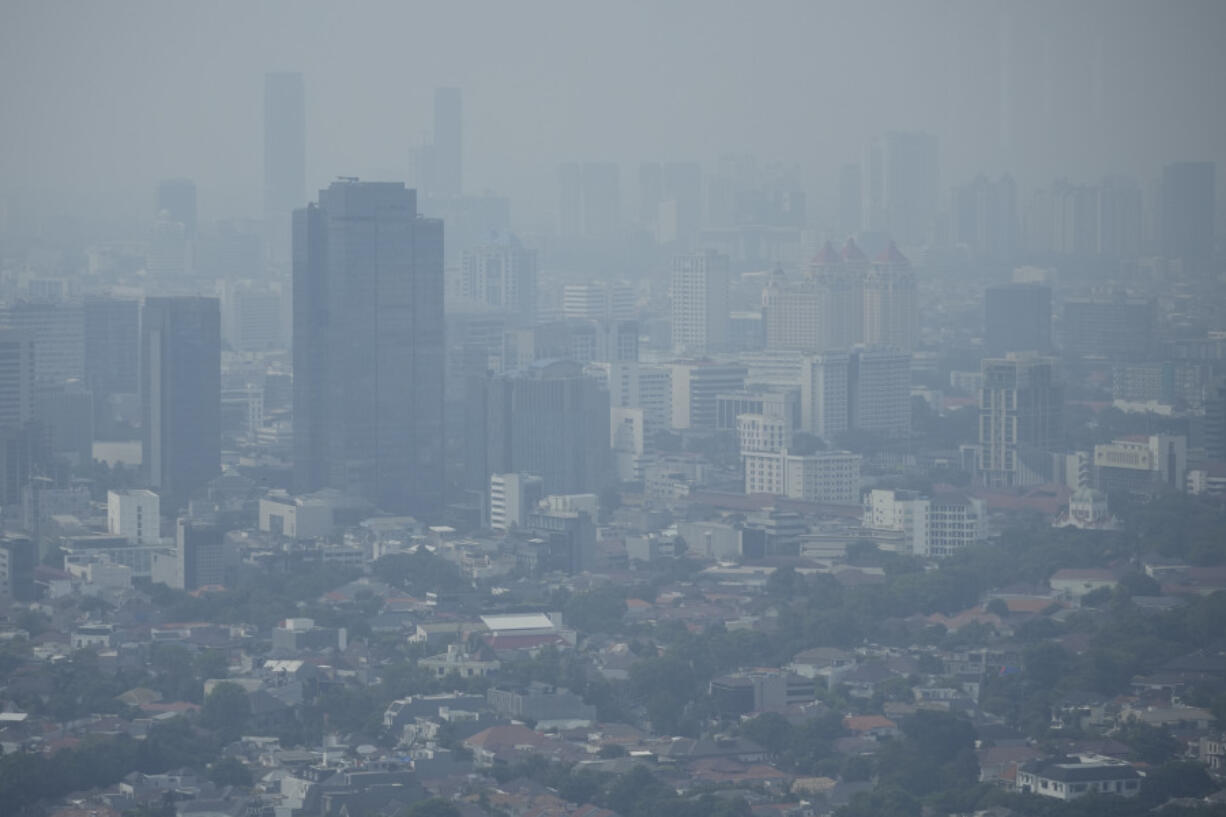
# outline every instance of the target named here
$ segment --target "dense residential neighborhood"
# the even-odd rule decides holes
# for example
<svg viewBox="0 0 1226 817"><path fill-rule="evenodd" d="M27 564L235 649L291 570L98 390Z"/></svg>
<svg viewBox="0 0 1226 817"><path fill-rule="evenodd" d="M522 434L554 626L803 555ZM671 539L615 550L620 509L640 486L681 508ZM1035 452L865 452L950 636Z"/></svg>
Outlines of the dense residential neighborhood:
<svg viewBox="0 0 1226 817"><path fill-rule="evenodd" d="M1034 797L1067 802L1094 795L1102 814L1134 813L1175 798L1202 798L1219 790L1226 716L1226 601L1221 506L1173 494L1124 511L1123 531L1079 531L1028 511L990 512L992 536L939 563L875 545L866 525L837 556L818 558L774 546L769 554L712 557L683 539L678 530L725 525L747 538L754 512L723 508L719 497L674 503L654 510L679 520L656 531L647 560L626 556L638 510L627 493L619 510L601 516L593 571L550 571L533 539L515 530L458 532L380 516L309 541L259 530L260 500L246 503L252 527L226 535L227 581L189 592L131 576L130 569L79 573L39 564L30 577L35 596L13 606L3 632L0 794L19 812L41 801L49 814L418 814L427 801L467 814L556 815L652 814L691 808L697 813L814 815L917 814L922 802L963 813L1031 813ZM92 770L84 786L65 775L74 766Z"/></svg>

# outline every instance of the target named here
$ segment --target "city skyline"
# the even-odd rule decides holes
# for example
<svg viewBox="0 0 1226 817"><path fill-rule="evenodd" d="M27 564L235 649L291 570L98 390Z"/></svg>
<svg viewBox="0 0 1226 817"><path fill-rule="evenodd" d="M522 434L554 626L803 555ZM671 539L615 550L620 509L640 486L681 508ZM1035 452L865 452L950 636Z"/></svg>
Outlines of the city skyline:
<svg viewBox="0 0 1226 817"><path fill-rule="evenodd" d="M1226 168L1226 0L809 0L466 4L301 0L15 0L0 8L0 656L0 813L27 817L1226 817L1226 207L1220 184Z"/></svg>
<svg viewBox="0 0 1226 817"><path fill-rule="evenodd" d="M8 31L29 33L0 52L29 64L31 47L48 56L72 48L39 87L0 82L0 97L26 124L8 135L10 156L21 154L23 162L0 159L0 179L11 189L76 187L84 201L109 201L108 214L131 221L143 218L148 187L158 178L198 179L203 219L261 215L260 78L267 72L300 71L306 80L307 189L316 189L337 175L407 179L410 147L433 137L431 98L436 87L459 87L465 96L463 142L465 188L516 194L523 224L538 227L556 218L553 172L558 161L617 161L627 170L648 159L710 162L722 153L750 153L805 164L809 188L834 188L841 165L863 161L867 144L889 130L927 131L939 139L943 188L970 181L977 172L1012 173L1026 190L1063 176L1085 182L1132 167L1144 184L1171 161L1208 159L1226 167L1226 113L1196 101L1212 96L1212 79L1225 68L1211 36L1223 23L1221 4L1187 2L1170 16L1139 0L1122 5L1091 1L1061 10L1064 22L1058 31L1042 27L1049 3L1007 8L970 2L931 8L918 4L770 4L753 17L733 3L704 6L709 45L686 39L685 4L663 12L648 32L626 20L587 18L563 5L541 2L539 9L576 34L609 27L642 52L641 68L611 73L617 38L596 38L597 59L577 51L585 36L522 49L497 72L483 71L483 60L435 59L435 42L407 51L364 47L353 64L313 71L318 55L367 38L381 44L397 26L369 23L397 19L403 12L382 3L359 4L352 15L289 14L289 6L230 6L240 27L202 10L133 3L122 14L50 3L23 6ZM91 71L130 91L104 112L72 86L67 68L94 54L96 34L118 25L118 39L135 24L164 36L144 39L162 61L157 73L115 56L92 60ZM835 27L890 45L895 56L850 84L837 80L859 46L829 38L823 48L813 48L814 34ZM396 106L378 105L368 78L402 73L416 78L408 89L395 88ZM750 62L734 45L738 31L780 40L768 58ZM489 7L489 31L519 31L523 25L504 9ZM598 104L606 96L629 106L627 121L653 122L651 128L626 126ZM209 32L229 46L224 66L198 50ZM678 72L666 88L650 80L652 65ZM718 103L700 92L709 78L728 87ZM823 128L818 111L840 110L840 128ZM515 37L488 42L490 59L498 59ZM61 100L55 107L35 104L41 86ZM291 26L266 49L263 31ZM145 100L156 101L162 116L141 116ZM816 89L794 84L801 73L818 78ZM449 26L452 12L436 7L429 14ZM733 59L676 60L688 52ZM1179 43L1179 60L1165 59L1170 43ZM591 115L560 117L561 106ZM834 196L815 204L834 213ZM1170 121L1195 122L1195 127L1169 128ZM210 65L208 83L193 66ZM20 77L16 61L1 76ZM577 70L553 70L570 58ZM538 115L520 117L526 105Z"/></svg>

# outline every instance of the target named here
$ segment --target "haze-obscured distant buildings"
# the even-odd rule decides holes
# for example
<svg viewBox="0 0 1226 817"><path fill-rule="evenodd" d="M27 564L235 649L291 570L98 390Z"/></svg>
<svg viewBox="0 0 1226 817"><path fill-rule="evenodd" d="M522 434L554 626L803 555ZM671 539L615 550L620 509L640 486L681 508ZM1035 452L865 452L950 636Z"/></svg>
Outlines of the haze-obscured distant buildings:
<svg viewBox="0 0 1226 817"><path fill-rule="evenodd" d="M295 209L301 207L306 197L305 174L305 151L306 137L305 96L303 74L294 72L278 72L265 74L263 110L264 118L263 130L264 148L263 160L264 192L265 249L269 262L278 267L286 265L291 260L291 215Z"/></svg>

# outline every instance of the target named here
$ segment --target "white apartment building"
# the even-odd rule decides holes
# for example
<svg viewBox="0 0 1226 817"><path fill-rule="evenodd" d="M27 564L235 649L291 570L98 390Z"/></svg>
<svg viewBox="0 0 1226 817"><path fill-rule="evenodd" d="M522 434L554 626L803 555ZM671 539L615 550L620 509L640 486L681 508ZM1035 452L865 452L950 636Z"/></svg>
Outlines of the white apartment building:
<svg viewBox="0 0 1226 817"><path fill-rule="evenodd" d="M672 369L666 366L640 366L637 373L638 395L637 407L642 409L645 434L649 436L658 430L668 429L672 421Z"/></svg>
<svg viewBox="0 0 1226 817"><path fill-rule="evenodd" d="M618 321L633 320L635 316L636 299L633 288L628 282L622 281L575 283L564 285L562 311L564 318L571 319L575 318Z"/></svg>
<svg viewBox="0 0 1226 817"><path fill-rule="evenodd" d="M955 554L969 546L986 539L988 534L986 504L983 499L973 498L959 492L936 493L930 501L928 516L928 543L925 555L932 558L944 558Z"/></svg>
<svg viewBox="0 0 1226 817"><path fill-rule="evenodd" d="M766 415L745 413L737 416L737 428L739 449L742 453L755 452L777 453L788 448L791 442L791 429L787 418Z"/></svg>
<svg viewBox="0 0 1226 817"><path fill-rule="evenodd" d="M900 548L905 552L924 554L928 547L928 521L929 501L917 492L874 489L865 495L863 526L873 532L887 532L901 536Z"/></svg>
<svg viewBox="0 0 1226 817"><path fill-rule="evenodd" d="M489 527L494 530L507 530L524 524L529 513L533 511L543 498L543 481L541 477L529 474L508 473L504 474L492 474L490 478L489 501Z"/></svg>
<svg viewBox="0 0 1226 817"><path fill-rule="evenodd" d="M544 497L540 504L543 512L560 514L585 513L594 521L599 516L599 499L596 493L581 493L579 494L552 494Z"/></svg>
<svg viewBox="0 0 1226 817"><path fill-rule="evenodd" d="M614 407L610 409L610 437L615 473L620 481L636 481L642 479L645 460L644 411L640 408L630 408Z"/></svg>
<svg viewBox="0 0 1226 817"><path fill-rule="evenodd" d="M849 428L849 377L850 357L845 353L827 353L805 356L801 369L801 427L806 431L829 441Z"/></svg>
<svg viewBox="0 0 1226 817"><path fill-rule="evenodd" d="M324 537L332 532L334 523L333 506L320 497L293 497L283 491L274 491L261 498L259 504L259 530L296 539L315 539Z"/></svg>
<svg viewBox="0 0 1226 817"><path fill-rule="evenodd" d="M673 348L683 354L705 355L726 345L729 310L728 294L730 269L728 257L714 251L706 251L676 256L673 261L670 291Z"/></svg>
<svg viewBox="0 0 1226 817"><path fill-rule="evenodd" d="M939 493L930 499L916 492L875 489L865 494L863 526L871 532L891 534L905 552L931 558L944 558L987 538L987 511L985 501L956 492Z"/></svg>
<svg viewBox="0 0 1226 817"><path fill-rule="evenodd" d="M1187 455L1186 436L1162 434L1118 439L1108 444L1097 444L1093 451L1093 461L1098 487L1104 490L1114 490L1124 488L1143 491L1171 490L1182 491L1186 489Z"/></svg>
<svg viewBox="0 0 1226 817"><path fill-rule="evenodd" d="M156 545L160 543L160 500L158 494L146 489L108 490L107 515L109 533L126 538L133 545Z"/></svg>
<svg viewBox="0 0 1226 817"><path fill-rule="evenodd" d="M823 452L810 455L791 455L785 449L775 452L763 452L747 451L742 454L745 472L745 494L763 493L816 503L853 505L860 502L861 456L847 451Z"/></svg>

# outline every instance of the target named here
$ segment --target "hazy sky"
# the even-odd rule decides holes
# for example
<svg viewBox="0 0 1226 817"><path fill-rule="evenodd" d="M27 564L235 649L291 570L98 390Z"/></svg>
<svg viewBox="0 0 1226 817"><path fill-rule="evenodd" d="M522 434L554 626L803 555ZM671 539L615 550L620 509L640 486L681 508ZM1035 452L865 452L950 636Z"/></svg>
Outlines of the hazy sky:
<svg viewBox="0 0 1226 817"><path fill-rule="evenodd" d="M260 214L262 81L266 70L301 70L307 79L308 181L312 190L336 175L406 177L409 149L429 132L432 88L457 84L465 92L465 187L508 194L521 215L553 206L555 164L569 159L711 159L726 151L803 163L818 190L842 162L859 160L867 140L885 129L926 129L942 137L943 185L963 181L977 170L1013 170L1025 186L1061 175L1088 180L1115 170L1148 179L1169 159L1211 158L1226 166L1226 3L1219 0L1027 2L643 2L232 2L0 0L0 187L11 193L72 191L74 204L150 218L153 185L159 177L189 176L199 184L201 219Z"/></svg>

